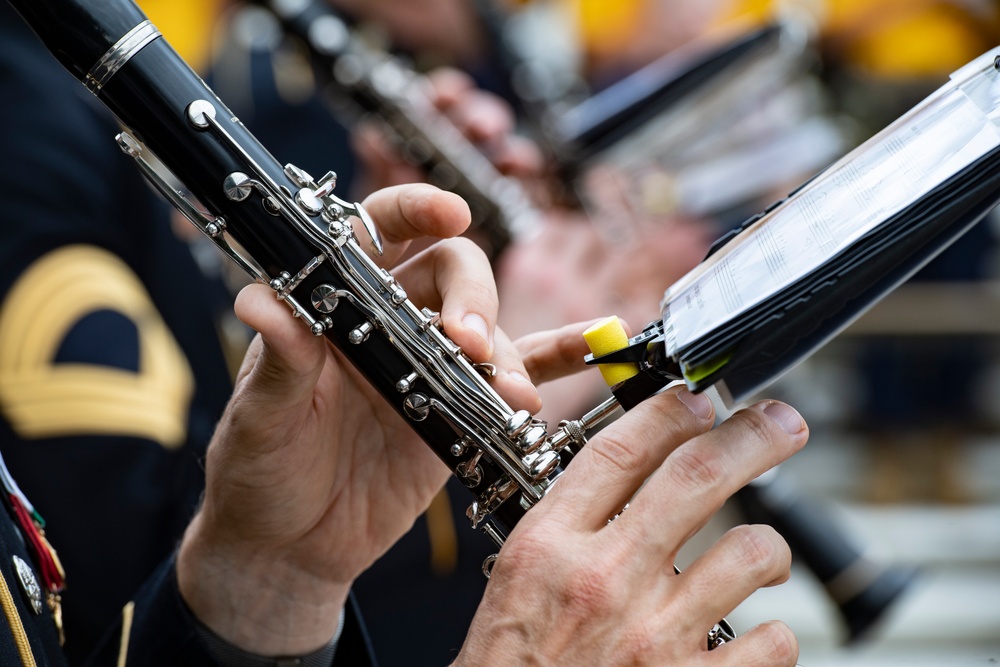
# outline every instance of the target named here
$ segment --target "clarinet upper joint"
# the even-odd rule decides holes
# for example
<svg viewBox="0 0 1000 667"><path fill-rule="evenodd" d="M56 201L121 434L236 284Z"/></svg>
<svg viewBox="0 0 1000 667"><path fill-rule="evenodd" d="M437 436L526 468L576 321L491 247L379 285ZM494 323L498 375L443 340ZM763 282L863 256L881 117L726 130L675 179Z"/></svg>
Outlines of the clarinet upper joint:
<svg viewBox="0 0 1000 667"><path fill-rule="evenodd" d="M177 186L177 179L144 145L129 132L123 131L116 136L116 140L121 150L134 160L145 178L181 213L216 244L224 254L234 261L250 275L260 280L265 280L265 271L252 257L246 256L231 247L224 236L228 225L222 216L213 216L194 205Z"/></svg>
<svg viewBox="0 0 1000 667"><path fill-rule="evenodd" d="M335 172L330 171L317 181L304 170L292 164L286 164L284 168L285 175L302 188L295 195L295 202L310 216L320 216L331 225L331 236L337 230L341 230L347 217L352 216L360 219L371 241L373 251L380 257L384 252L384 244L377 227L367 211L358 203L349 203L333 194L337 179Z"/></svg>

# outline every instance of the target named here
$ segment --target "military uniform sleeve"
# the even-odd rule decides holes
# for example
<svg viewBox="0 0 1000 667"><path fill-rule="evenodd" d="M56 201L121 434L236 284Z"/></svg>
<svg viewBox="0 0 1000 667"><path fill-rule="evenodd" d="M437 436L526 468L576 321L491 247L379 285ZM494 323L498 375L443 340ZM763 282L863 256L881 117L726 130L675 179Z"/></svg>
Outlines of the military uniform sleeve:
<svg viewBox="0 0 1000 667"><path fill-rule="evenodd" d="M0 665L30 665L62 667L65 663L59 640L58 619L54 609L49 606L40 571L13 517L8 494L3 489L3 497L0 501Z"/></svg>
<svg viewBox="0 0 1000 667"><path fill-rule="evenodd" d="M160 567L135 598L124 608L118 634L116 663L110 663L109 658L115 654L114 646L107 647L96 661L94 667L106 664L115 664L127 667L163 667L183 665L193 667L365 667L374 664L371 648L352 597L348 602L343 614L341 627L331 644L309 655L274 658L247 653L216 636L196 619L185 604L178 589L174 559L172 558Z"/></svg>

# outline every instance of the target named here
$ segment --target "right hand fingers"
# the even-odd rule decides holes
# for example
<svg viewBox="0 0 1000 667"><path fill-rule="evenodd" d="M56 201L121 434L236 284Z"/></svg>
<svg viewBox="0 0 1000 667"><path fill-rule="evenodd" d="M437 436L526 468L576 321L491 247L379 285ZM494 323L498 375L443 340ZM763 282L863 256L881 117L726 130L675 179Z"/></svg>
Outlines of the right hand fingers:
<svg viewBox="0 0 1000 667"><path fill-rule="evenodd" d="M684 389L671 389L642 403L595 438L576 456L538 508L527 514L520 523L543 534L571 531L590 537L585 542L597 562L589 562L586 569L605 573L617 568L615 588L632 590L627 597L647 626L660 622L675 626L661 637L697 637L704 643L704 632L756 589L785 579L790 563L788 548L773 530L759 527L742 528L728 534L718 545L675 578L671 567L677 551L729 495L800 448L807 438L807 428L798 413L781 403L766 400L738 413L710 432L712 411L695 403L693 412L680 401L691 396ZM727 646L702 656L705 665L734 666L793 665L797 654L795 641L781 624L763 626ZM611 523L607 522L628 501L631 507ZM661 646L668 653L684 646Z"/></svg>
<svg viewBox="0 0 1000 667"><path fill-rule="evenodd" d="M735 641L722 645L706 655L704 663L707 667L792 667L797 665L799 650L797 639L789 628L781 621L770 621L756 626L740 636Z"/></svg>
<svg viewBox="0 0 1000 667"><path fill-rule="evenodd" d="M632 523L648 537L641 546L651 557L660 552L664 568L671 565L677 548L689 539L730 496L758 476L788 458L805 444L809 433L805 423L794 409L780 402L766 400L739 411L716 428L677 447L638 494L630 509L613 528L626 531Z"/></svg>
<svg viewBox="0 0 1000 667"><path fill-rule="evenodd" d="M560 517L560 522L585 531L597 531L606 525L609 519L617 514L639 488L643 481L661 466L673 450L691 438L712 428L714 409L705 394L694 394L684 388L672 388L641 403L590 441L572 461L545 499L549 507L544 511ZM526 518L533 519L542 515L529 513Z"/></svg>
<svg viewBox="0 0 1000 667"><path fill-rule="evenodd" d="M635 543L645 557L641 566L668 567L679 548L732 493L803 446L809 431L796 411L783 404L768 400L741 411L710 432L714 411L704 394L693 394L684 389L672 389L648 399L590 441L567 468L560 481L547 496L548 510L580 530L598 530L632 498L631 509L609 528L622 540Z"/></svg>
<svg viewBox="0 0 1000 667"><path fill-rule="evenodd" d="M566 325L560 328L526 335L515 341L515 345L530 379L538 385L587 369L583 359L590 351L586 341L583 336L583 332L598 320L584 322Z"/></svg>
<svg viewBox="0 0 1000 667"><path fill-rule="evenodd" d="M674 594L672 603L683 608L682 614L698 627L709 627L719 619L729 614L756 590L786 582L790 574L791 552L786 542L772 527L764 525L740 525L729 530L706 552L685 568L679 577L684 580L683 594Z"/></svg>

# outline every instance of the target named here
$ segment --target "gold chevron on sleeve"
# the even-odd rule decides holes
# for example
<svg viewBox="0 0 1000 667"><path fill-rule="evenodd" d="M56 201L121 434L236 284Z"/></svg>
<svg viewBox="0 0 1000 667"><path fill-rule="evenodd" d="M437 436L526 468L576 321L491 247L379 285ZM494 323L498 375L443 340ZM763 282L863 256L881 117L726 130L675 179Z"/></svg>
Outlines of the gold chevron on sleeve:
<svg viewBox="0 0 1000 667"><path fill-rule="evenodd" d="M194 388L193 374L188 361L133 271L111 252L92 246L78 245L57 249L36 261L15 283L0 309L0 408L17 433L27 439L59 436L104 434L148 438L170 449L181 445L185 438L189 407ZM137 328L139 344L139 372L91 364L54 362L65 335L84 316L100 310L116 311L131 320Z"/></svg>

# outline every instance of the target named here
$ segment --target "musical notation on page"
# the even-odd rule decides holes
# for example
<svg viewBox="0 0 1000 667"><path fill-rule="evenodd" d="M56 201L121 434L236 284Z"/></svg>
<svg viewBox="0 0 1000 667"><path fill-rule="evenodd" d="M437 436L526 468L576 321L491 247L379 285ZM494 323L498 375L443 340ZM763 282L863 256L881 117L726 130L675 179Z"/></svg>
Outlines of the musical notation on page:
<svg viewBox="0 0 1000 667"><path fill-rule="evenodd" d="M668 290L661 305L668 354L683 356L684 351L722 329L738 329L741 316L769 300L777 299L794 284L800 284L820 267L850 261L853 250L868 237L885 231L887 224L903 224L897 214L918 202L935 188L1000 145L997 108L1000 103L1000 74L993 65L995 54L988 54L953 74L951 82L866 143L854 150L747 228Z"/></svg>

